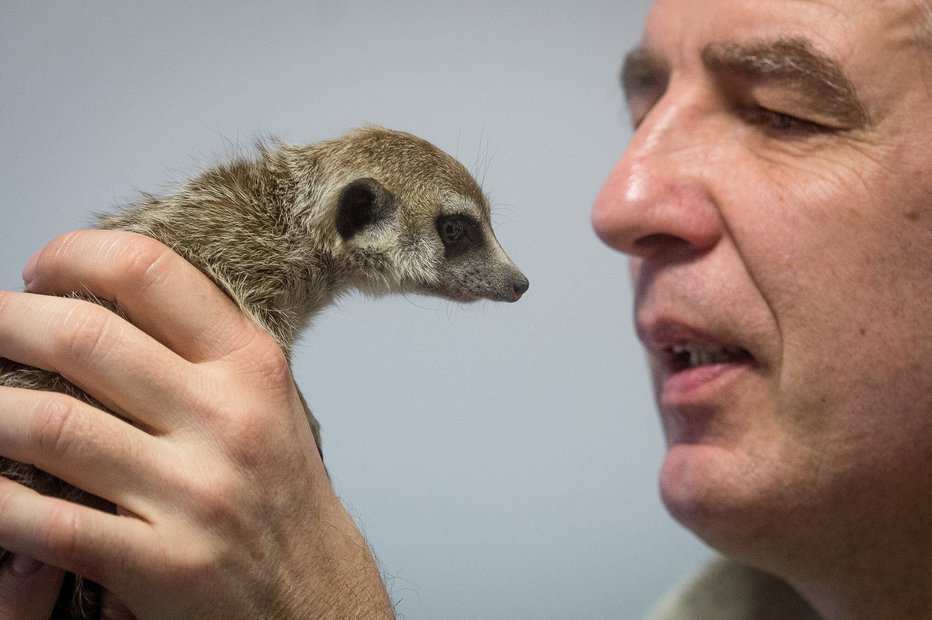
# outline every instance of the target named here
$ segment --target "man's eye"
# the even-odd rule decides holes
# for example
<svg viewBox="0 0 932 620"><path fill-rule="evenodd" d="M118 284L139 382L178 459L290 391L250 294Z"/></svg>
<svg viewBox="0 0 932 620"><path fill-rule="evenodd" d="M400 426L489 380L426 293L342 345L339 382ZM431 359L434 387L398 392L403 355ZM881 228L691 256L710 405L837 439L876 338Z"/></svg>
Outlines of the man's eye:
<svg viewBox="0 0 932 620"><path fill-rule="evenodd" d="M746 120L752 124L760 127L765 130L782 135L799 136L828 131L827 127L792 115L758 106L746 113Z"/></svg>

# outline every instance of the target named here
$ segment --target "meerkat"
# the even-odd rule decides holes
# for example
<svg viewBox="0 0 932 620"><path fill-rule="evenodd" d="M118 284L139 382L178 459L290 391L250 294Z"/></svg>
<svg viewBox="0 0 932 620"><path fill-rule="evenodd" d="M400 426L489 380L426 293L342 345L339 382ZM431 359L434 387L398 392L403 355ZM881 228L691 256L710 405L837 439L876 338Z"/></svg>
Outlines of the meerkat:
<svg viewBox="0 0 932 620"><path fill-rule="evenodd" d="M353 289L371 295L408 292L428 294L464 303L482 299L515 302L528 290L528 280L505 253L492 231L489 204L477 182L456 159L424 140L411 134L368 126L336 139L305 145L293 145L282 142L260 145L254 158L243 158L206 170L166 197L150 195L119 212L99 217L98 227L130 231L160 240L208 275L290 357L295 340L322 309ZM115 507L29 465L0 457L0 474L41 492L112 512ZM102 408L101 404L58 375L0 358L0 385L60 391ZM99 618L99 586L69 574L53 618ZM320 451L320 426L305 402L305 410ZM118 312L118 308L106 300L88 299Z"/></svg>

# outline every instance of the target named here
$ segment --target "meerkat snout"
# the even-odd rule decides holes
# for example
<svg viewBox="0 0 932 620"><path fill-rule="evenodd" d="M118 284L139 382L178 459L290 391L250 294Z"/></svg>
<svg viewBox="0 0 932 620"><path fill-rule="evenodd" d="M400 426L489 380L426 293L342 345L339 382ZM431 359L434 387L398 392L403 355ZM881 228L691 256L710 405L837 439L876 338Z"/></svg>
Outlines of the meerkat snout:
<svg viewBox="0 0 932 620"><path fill-rule="evenodd" d="M437 267L438 282L425 286L426 292L437 294L462 302L486 299L495 301L516 302L529 288L528 280L504 252L487 222L470 213L460 212L449 214L440 214L434 222L443 247L443 258ZM476 207L476 213L483 213L481 207Z"/></svg>

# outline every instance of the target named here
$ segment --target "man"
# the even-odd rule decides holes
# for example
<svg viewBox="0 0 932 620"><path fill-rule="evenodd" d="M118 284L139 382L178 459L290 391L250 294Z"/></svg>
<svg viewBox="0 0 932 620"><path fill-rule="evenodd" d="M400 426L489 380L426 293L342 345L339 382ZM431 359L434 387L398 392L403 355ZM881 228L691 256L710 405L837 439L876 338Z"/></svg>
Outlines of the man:
<svg viewBox="0 0 932 620"><path fill-rule="evenodd" d="M915 1L657 0L648 18L641 46L627 56L622 78L637 133L604 187L592 215L601 240L631 256L638 333L648 353L668 449L660 475L661 493L671 514L715 548L745 564L781 577L825 618L932 618L932 325L932 148L932 35L927 4ZM701 586L686 598L718 619L729 615L708 610L735 589L761 589L742 569L716 567L718 590L703 597ZM752 617L793 617L759 610L753 596L738 604ZM668 617L689 617L682 608Z"/></svg>
<svg viewBox="0 0 932 620"><path fill-rule="evenodd" d="M932 302L932 31L929 6L918 0L657 0L647 20L642 46L628 55L622 80L638 131L595 203L593 223L603 241L630 255L637 300L637 329L649 354L668 449L661 471L661 494L671 514L734 562L717 563L686 592L657 609L657 618L932 618L932 324L926 317ZM138 616L380 617L391 613L371 558L322 475L280 356L195 270L153 243L124 235L94 232L54 241L27 269L26 280L35 293L57 293L85 285L96 294L119 301L139 329L68 301L9 293L0 296L0 355L61 371L141 422L148 433L45 394L0 392L0 430L4 454L88 472L75 482L120 504L123 516L98 515L36 496L0 480L0 544L22 555L0 574L0 597L35 587L25 608L6 596L10 617L41 617L57 574L27 557L92 575ZM169 466L183 459L202 477ZM127 375L143 377L132 389L121 389ZM129 479L107 477L113 465Z"/></svg>

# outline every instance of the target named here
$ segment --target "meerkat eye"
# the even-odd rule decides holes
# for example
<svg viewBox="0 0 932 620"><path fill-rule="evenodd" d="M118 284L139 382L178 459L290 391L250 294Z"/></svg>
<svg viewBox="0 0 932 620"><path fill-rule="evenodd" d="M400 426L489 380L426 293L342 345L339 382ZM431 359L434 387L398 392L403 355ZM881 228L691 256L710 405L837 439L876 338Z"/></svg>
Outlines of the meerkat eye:
<svg viewBox="0 0 932 620"><path fill-rule="evenodd" d="M478 246L482 245L482 234L480 225L470 217L458 214L456 215L440 215L436 221L436 228L448 254L456 254Z"/></svg>
<svg viewBox="0 0 932 620"><path fill-rule="evenodd" d="M449 220L443 223L441 231L441 235L445 243L448 244L455 243L461 240L466 231L461 220L455 219L457 220Z"/></svg>

